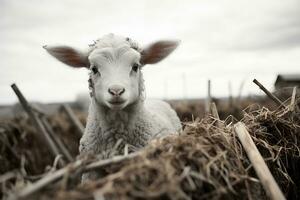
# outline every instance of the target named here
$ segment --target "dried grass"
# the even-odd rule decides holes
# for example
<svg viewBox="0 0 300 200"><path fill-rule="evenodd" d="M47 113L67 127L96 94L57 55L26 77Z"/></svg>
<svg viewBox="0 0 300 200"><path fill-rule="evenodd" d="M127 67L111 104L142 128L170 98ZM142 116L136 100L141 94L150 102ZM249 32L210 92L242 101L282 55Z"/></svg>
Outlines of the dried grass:
<svg viewBox="0 0 300 200"><path fill-rule="evenodd" d="M30 199L150 199L263 199L267 198L246 155L231 126L236 121L231 118L221 122L221 126L216 126L216 119L206 115L202 120L197 120L191 123L187 123L181 135L171 135L167 137L154 140L136 157L117 164L113 164L101 169L106 175L99 179L82 184L77 181L80 174L80 169L68 174L61 180L48 186L34 195ZM299 160L300 154L299 148L300 130L299 109L292 111L288 108L271 111L266 108L250 108L246 109L242 120L246 125L254 141L267 163L280 187L288 199L298 199L300 194L299 188L300 182L300 164ZM18 179L15 179L10 187L18 190ZM25 181L24 185L29 184Z"/></svg>

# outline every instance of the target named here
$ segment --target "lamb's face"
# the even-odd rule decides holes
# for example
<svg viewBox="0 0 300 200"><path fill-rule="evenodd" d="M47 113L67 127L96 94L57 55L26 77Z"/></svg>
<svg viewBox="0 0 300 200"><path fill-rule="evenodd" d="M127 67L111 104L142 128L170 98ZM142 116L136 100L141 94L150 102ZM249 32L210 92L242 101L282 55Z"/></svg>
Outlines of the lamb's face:
<svg viewBox="0 0 300 200"><path fill-rule="evenodd" d="M109 47L96 49L90 53L89 57L88 57L90 65L91 74L91 78L93 82L94 95L97 103L106 106L111 109L118 110L122 109L131 104L139 100L139 91L141 77L141 73L140 69L141 67L140 60L141 56L139 52L128 46L121 46L119 47Z"/></svg>
<svg viewBox="0 0 300 200"><path fill-rule="evenodd" d="M90 69L93 88L93 96L96 102L111 109L120 110L139 100L142 83L141 73L140 69L141 65L154 64L162 60L170 54L178 45L178 41L173 41L165 40L156 42L143 49L139 47L139 45L128 38L117 36L113 34L109 34L96 41L90 48L88 52L82 52L71 47L65 46L43 46L49 53L60 61L72 67L78 68L83 67Z"/></svg>

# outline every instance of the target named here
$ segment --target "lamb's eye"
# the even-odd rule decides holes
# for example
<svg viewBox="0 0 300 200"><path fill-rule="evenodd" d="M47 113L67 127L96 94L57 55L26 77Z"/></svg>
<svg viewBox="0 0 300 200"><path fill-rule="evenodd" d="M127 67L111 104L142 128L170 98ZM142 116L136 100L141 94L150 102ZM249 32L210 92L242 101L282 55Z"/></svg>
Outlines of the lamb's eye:
<svg viewBox="0 0 300 200"><path fill-rule="evenodd" d="M134 63L132 66L132 70L136 72L138 71L140 65L138 63Z"/></svg>
<svg viewBox="0 0 300 200"><path fill-rule="evenodd" d="M91 69L93 73L93 74L97 74L99 72L97 67L95 66L94 65Z"/></svg>

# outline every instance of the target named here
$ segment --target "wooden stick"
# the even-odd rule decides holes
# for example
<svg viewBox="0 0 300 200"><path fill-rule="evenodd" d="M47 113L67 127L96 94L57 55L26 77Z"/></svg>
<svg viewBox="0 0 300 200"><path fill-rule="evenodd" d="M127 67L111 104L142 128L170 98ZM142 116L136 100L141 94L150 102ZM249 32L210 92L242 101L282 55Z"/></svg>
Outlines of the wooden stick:
<svg viewBox="0 0 300 200"><path fill-rule="evenodd" d="M258 86L259 86L260 89L270 98L279 106L281 106L285 108L285 106L282 101L281 101L274 95L265 88L260 82L255 79L252 81Z"/></svg>
<svg viewBox="0 0 300 200"><path fill-rule="evenodd" d="M291 100L290 106L290 110L293 111L295 110L295 105L296 97L297 87L294 87L293 90Z"/></svg>
<svg viewBox="0 0 300 200"><path fill-rule="evenodd" d="M65 112L69 118L70 120L74 125L78 131L79 134L80 132L80 138L83 135L84 131L84 126L82 124L75 115L73 111L72 110L69 105L65 104L64 105L63 103L62 108Z"/></svg>
<svg viewBox="0 0 300 200"><path fill-rule="evenodd" d="M39 132L44 136L43 138L46 143L49 147L53 156L55 157L59 155L60 155L59 151L56 145L51 138L43 125L41 121L32 110L30 106L25 98L19 89L16 84L12 84L11 86L14 91L16 94L22 106L29 116L31 120L32 120L36 127L38 132ZM60 160L59 162L61 166L64 166L65 164L63 160Z"/></svg>
<svg viewBox="0 0 300 200"><path fill-rule="evenodd" d="M38 116L45 116L46 115L40 108L39 109L36 105L32 104L30 106L32 110L38 114Z"/></svg>
<svg viewBox="0 0 300 200"><path fill-rule="evenodd" d="M73 163L69 164L69 165L54 172L48 175L47 175L34 183L26 187L12 196L11 199L20 199L28 197L28 196L33 194L43 188L49 184L62 178L65 174L69 172L69 170L75 170L81 168L79 167L84 167L82 172L86 172L113 164L119 163L123 161L137 157L141 153L137 152L133 153L126 156L116 156L114 157L109 159L96 161L85 166L83 166L85 163L85 159L78 160Z"/></svg>
<svg viewBox="0 0 300 200"><path fill-rule="evenodd" d="M69 162L75 161L74 160L74 159L71 155L67 148L66 148L64 144L61 140L55 133L50 125L48 121L45 117L42 117L41 119L46 129L49 133L50 135L54 140L61 151L62 153Z"/></svg>
<svg viewBox="0 0 300 200"><path fill-rule="evenodd" d="M208 80L207 87L208 87L207 94L206 105L205 103L206 107L205 105L205 111L207 115L210 111L211 96L211 82L212 81Z"/></svg>
<svg viewBox="0 0 300 200"><path fill-rule="evenodd" d="M251 137L245 126L242 122L238 122L238 123L234 125L234 129L244 149L256 172L256 173L260 180L267 194L271 199L276 200L281 200L285 199L284 195L283 194L275 180L266 164L258 150Z"/></svg>

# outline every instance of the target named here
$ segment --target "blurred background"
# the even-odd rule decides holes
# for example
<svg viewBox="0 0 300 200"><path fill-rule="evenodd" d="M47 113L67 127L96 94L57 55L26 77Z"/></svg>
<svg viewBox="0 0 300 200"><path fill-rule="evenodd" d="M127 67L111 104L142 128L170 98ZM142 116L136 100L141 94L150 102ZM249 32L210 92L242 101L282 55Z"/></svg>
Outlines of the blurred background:
<svg viewBox="0 0 300 200"><path fill-rule="evenodd" d="M171 56L157 65L147 66L143 69L146 82L146 97L169 99L179 99L204 98L207 93L207 79L211 80L211 92L214 97L228 97L231 92L233 96L241 95L245 96L263 94L252 82L252 78L258 78L267 88L274 89L274 83L278 74L300 74L300 1L296 0L261 0L244 1L226 0L222 1L200 0L179 1L173 0L160 1L156 0L149 1L143 0L122 1L96 0L83 1L67 0L28 0L24 1L14 0L0 0L0 31L0 104L11 104L18 101L10 86L15 81L28 99L45 103L52 102L72 101L88 94L88 73L86 69L72 69L60 63L48 55L42 47L46 44L65 44L84 49L96 39L107 33L113 33L130 37L138 41L142 46L159 39L181 39L181 45Z"/></svg>

